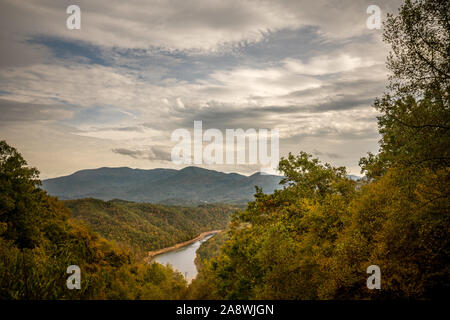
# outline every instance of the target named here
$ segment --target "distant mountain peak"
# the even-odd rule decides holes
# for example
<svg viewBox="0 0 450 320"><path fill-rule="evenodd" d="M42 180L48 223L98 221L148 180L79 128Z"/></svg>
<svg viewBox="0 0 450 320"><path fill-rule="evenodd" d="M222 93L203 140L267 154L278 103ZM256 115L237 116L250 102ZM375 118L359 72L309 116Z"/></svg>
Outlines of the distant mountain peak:
<svg viewBox="0 0 450 320"><path fill-rule="evenodd" d="M181 171L186 172L206 172L211 171L211 172L214 170L211 170L199 167L193 166L188 166L181 169L178 171L183 172Z"/></svg>

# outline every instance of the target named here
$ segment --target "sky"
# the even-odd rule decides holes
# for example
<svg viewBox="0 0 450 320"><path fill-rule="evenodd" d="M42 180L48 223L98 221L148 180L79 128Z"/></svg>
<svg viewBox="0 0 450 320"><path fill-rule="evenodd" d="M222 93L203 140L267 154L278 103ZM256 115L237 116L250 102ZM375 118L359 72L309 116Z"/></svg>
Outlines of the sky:
<svg viewBox="0 0 450 320"><path fill-rule="evenodd" d="M368 5L378 5L384 18L387 12L396 13L401 1L353 1L300 1L246 1L238 0L146 1L142 0L116 1L109 0L65 1L36 0L32 1L0 0L0 139L17 148L29 164L39 169L43 178L67 175L82 169L103 167L162 168L183 168L171 162L171 151L176 143L170 139L173 131L182 127L192 132L195 121L202 121L203 129L216 128L225 134L226 129L278 129L280 157L305 151L335 166L345 166L351 174L360 174L359 159L368 152L377 152L379 137L373 101L384 93L388 75L385 62L389 49L382 41L382 29L370 29L366 26ZM247 164L201 164L206 168L249 175L258 170L258 166ZM79 5L81 12L81 28L72 30L66 27L69 5Z"/></svg>

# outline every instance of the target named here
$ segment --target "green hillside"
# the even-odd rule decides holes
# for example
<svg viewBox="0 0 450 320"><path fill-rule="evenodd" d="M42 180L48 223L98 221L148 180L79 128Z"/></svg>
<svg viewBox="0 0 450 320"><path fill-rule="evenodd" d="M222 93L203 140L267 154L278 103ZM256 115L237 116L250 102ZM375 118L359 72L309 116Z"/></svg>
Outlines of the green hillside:
<svg viewBox="0 0 450 320"><path fill-rule="evenodd" d="M193 238L202 232L215 229L226 228L233 212L236 208L230 205L214 204L202 205L195 207L167 206L157 204L137 203L120 200L103 201L96 199L89 198L85 199L64 201L66 207L70 208L75 219L84 222L101 235L106 238L126 245L139 254L173 245Z"/></svg>
<svg viewBox="0 0 450 320"><path fill-rule="evenodd" d="M195 261L198 269L200 269L204 263L211 259L220 255L221 248L225 241L229 240L229 235L226 229L223 231L218 233L213 237L207 241L203 242L196 252L196 256Z"/></svg>

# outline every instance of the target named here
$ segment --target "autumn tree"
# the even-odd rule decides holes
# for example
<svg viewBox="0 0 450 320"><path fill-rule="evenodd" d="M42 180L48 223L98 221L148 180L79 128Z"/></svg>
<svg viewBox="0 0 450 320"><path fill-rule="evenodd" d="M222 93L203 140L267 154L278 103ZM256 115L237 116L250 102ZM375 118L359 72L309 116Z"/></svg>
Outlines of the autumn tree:
<svg viewBox="0 0 450 320"><path fill-rule="evenodd" d="M449 157L450 99L449 95L450 83L450 2L437 0L422 0L412 1L408 0L400 7L398 15L389 14L384 24L383 40L392 47L387 59L387 67L390 72L388 90L383 97L375 100L374 106L381 114L378 118L378 124L382 138L380 142L380 154L376 156L370 155L361 159L362 168L368 176L378 176L385 172L386 167L398 164L420 168L426 167L435 170L449 167Z"/></svg>
<svg viewBox="0 0 450 320"><path fill-rule="evenodd" d="M221 256L213 259L201 270L199 280L195 285L196 293L203 284L213 298L254 299L430 299L448 296L450 285L450 270L447 261L450 254L449 139L449 55L450 51L449 26L449 2L434 0L407 1L400 7L398 15L389 15L384 25L384 40L391 45L387 66L390 73L388 90L382 98L375 100L374 106L380 113L378 124L381 137L379 154L361 158L360 164L365 177L356 183L347 179L345 169L332 167L302 152L297 156L291 155L281 161L279 166L284 176L285 187L268 196L258 189L248 208L235 217L230 229L230 239L223 244ZM371 265L380 266L382 276L381 290L368 290L366 268Z"/></svg>
<svg viewBox="0 0 450 320"><path fill-rule="evenodd" d="M127 249L119 247L101 237L87 226L72 219L69 210L56 198L48 196L39 186L38 171L28 166L19 152L4 141L0 141L0 299L174 299L182 297L186 289L186 282L181 274L175 272L170 268L160 265L149 265L136 259ZM66 270L69 265L78 265L82 271L82 285L80 290L69 290L66 286L67 275Z"/></svg>

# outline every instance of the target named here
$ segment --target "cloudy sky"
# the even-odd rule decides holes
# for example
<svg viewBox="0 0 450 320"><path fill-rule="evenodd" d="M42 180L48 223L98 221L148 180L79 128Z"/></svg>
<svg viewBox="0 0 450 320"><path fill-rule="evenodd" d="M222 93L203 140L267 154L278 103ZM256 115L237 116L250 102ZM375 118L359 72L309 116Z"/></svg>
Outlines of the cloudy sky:
<svg viewBox="0 0 450 320"><path fill-rule="evenodd" d="M345 165L352 174L359 174L358 160L369 151L376 152L378 138L375 112L371 107L374 98L381 95L386 85L385 59L388 49L381 41L381 30L369 30L366 25L368 5L374 4L380 6L383 17L388 12L397 12L400 1L323 1L244 1L240 0L128 1L97 0L83 1L34 1L0 0L0 138L19 149L30 164L39 168L42 178L64 175L86 168L127 166L147 169L159 167L181 168L170 161L170 152L176 143L171 141L171 134L177 127L192 130L194 120L202 120L204 129L217 128L225 133L225 129L278 129L280 133L280 156L305 150L336 166ZM81 30L69 30L66 26L66 8L73 3L81 7ZM203 167L229 172L252 173L258 169L252 165L207 165Z"/></svg>

